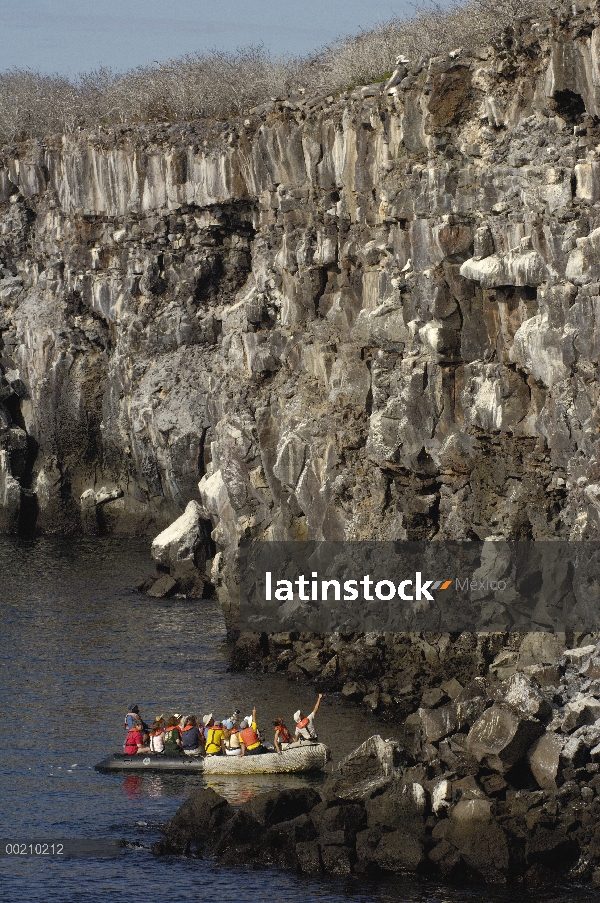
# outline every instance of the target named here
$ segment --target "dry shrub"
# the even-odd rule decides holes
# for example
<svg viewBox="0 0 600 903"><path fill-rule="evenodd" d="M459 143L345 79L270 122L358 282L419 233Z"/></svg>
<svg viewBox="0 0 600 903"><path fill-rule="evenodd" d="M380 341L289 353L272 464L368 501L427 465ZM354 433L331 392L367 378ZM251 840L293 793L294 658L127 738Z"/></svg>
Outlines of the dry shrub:
<svg viewBox="0 0 600 903"><path fill-rule="evenodd" d="M413 16L395 19L352 37L344 37L306 58L274 58L261 47L246 47L235 53L216 51L189 55L170 61L116 75L104 67L71 80L57 75L45 76L32 71L15 69L0 75L0 140L7 142L56 133L70 133L77 127L152 121L187 121L204 117L223 118L243 114L258 104L303 87L307 92L336 93L357 85L380 80L393 69L396 57L402 53L414 62L461 47L466 51L488 44L518 17L543 14L553 0L455 0L444 7L432 1L416 7Z"/></svg>

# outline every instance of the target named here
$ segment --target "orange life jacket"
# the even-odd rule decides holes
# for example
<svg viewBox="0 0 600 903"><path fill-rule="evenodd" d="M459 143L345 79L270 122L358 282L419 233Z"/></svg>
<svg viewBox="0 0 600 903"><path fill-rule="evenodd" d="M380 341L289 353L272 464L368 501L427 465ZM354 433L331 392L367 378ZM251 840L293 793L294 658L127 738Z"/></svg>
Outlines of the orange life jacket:
<svg viewBox="0 0 600 903"><path fill-rule="evenodd" d="M309 719L310 718L306 717L297 723L297 728L302 728L306 727L309 723Z"/></svg>
<svg viewBox="0 0 600 903"><path fill-rule="evenodd" d="M281 742L287 743L291 742L291 736L286 726L282 724L276 728L276 732L279 732Z"/></svg>
<svg viewBox="0 0 600 903"><path fill-rule="evenodd" d="M181 730L182 733L193 729L197 725L189 725L187 726L186 726L182 729Z"/></svg>
<svg viewBox="0 0 600 903"><path fill-rule="evenodd" d="M260 745L260 741L258 736L252 727L247 727L239 732L241 741L243 742L247 749L252 749Z"/></svg>

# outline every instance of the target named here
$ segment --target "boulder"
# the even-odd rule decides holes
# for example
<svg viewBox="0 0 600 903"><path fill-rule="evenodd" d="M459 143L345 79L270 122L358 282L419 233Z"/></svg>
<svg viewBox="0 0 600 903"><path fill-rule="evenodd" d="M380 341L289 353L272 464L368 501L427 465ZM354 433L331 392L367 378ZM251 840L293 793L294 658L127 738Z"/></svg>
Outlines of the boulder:
<svg viewBox="0 0 600 903"><path fill-rule="evenodd" d="M510 874L510 852L506 833L491 817L490 801L484 800L460 801L453 809L446 834L446 840L457 851L461 861L468 871L474 877L487 883L505 884Z"/></svg>
<svg viewBox="0 0 600 903"><path fill-rule="evenodd" d="M168 568L171 576L177 580L182 591L195 597L201 597L203 593L209 536L205 512L198 502L192 500L187 505L184 513L154 539L151 548L151 554L158 566L164 569Z"/></svg>
<svg viewBox="0 0 600 903"><path fill-rule="evenodd" d="M563 738L555 733L547 731L531 746L527 754L527 758L530 769L539 787L544 790L552 791L556 790L556 780L559 772L560 756L563 745Z"/></svg>
<svg viewBox="0 0 600 903"><path fill-rule="evenodd" d="M319 849L319 844L315 841L304 841L296 844L296 853L299 869L302 874L311 875L319 874L321 870L321 865Z"/></svg>
<svg viewBox="0 0 600 903"><path fill-rule="evenodd" d="M566 733L570 733L579 728L585 725L591 725L600 719L600 701L591 696L580 694L568 702L564 708L564 716L562 724L562 730Z"/></svg>
<svg viewBox="0 0 600 903"><path fill-rule="evenodd" d="M589 756L589 749L583 737L572 736L564 744L561 751L560 756L561 763L568 768L578 768L585 764Z"/></svg>
<svg viewBox="0 0 600 903"><path fill-rule="evenodd" d="M343 697L350 700L355 700L362 699L364 695L364 687L354 681L348 681L343 686L341 692Z"/></svg>
<svg viewBox="0 0 600 903"><path fill-rule="evenodd" d="M151 554L156 563L164 567L169 567L172 563L193 557L202 536L203 509L198 502L192 500L188 504L183 514L172 523L153 540L151 548Z"/></svg>
<svg viewBox="0 0 600 903"><path fill-rule="evenodd" d="M557 662L561 654L563 644L559 635L545 632L532 632L525 635L520 646L518 656L518 669L536 665L552 665Z"/></svg>
<svg viewBox="0 0 600 903"><path fill-rule="evenodd" d="M482 714L474 724L467 737L467 748L477 761L492 770L504 773L523 757L532 744L544 732L544 726L536 719L528 715L522 714L506 706L495 704Z"/></svg>
<svg viewBox="0 0 600 903"><path fill-rule="evenodd" d="M311 811L321 800L320 794L311 787L300 787L280 790L276 789L260 794L244 804L243 809L255 820L264 827L270 827L281 822L287 822Z"/></svg>
<svg viewBox="0 0 600 903"><path fill-rule="evenodd" d="M486 795L479 785L477 779L472 775L468 775L463 778L457 780L453 780L452 785L452 794L455 802L467 800L482 799L486 799Z"/></svg>
<svg viewBox="0 0 600 903"><path fill-rule="evenodd" d="M426 742L433 743L438 741L455 732L458 726L456 706L452 704L433 709L420 708L418 711L422 724L423 736Z"/></svg>
<svg viewBox="0 0 600 903"><path fill-rule="evenodd" d="M580 674L590 680L597 680L600 676L600 656L596 653L589 659L587 663L584 663L580 669Z"/></svg>
<svg viewBox="0 0 600 903"><path fill-rule="evenodd" d="M382 836L373 854L372 859L381 869L394 872L417 872L425 859L423 843L412 833L403 829L398 829Z"/></svg>
<svg viewBox="0 0 600 903"><path fill-rule="evenodd" d="M501 775L496 773L494 773L487 775L482 775L480 778L480 782L486 795L490 797L499 796L505 793L508 787L507 783Z"/></svg>
<svg viewBox="0 0 600 903"><path fill-rule="evenodd" d="M457 734L447 740L442 741L439 745L439 754L440 760L447 770L454 772L461 777L471 774L475 774L479 772L479 764L476 758L467 750L466 743L467 737L463 734Z"/></svg>
<svg viewBox="0 0 600 903"><path fill-rule="evenodd" d="M211 789L203 788L192 792L188 799L182 804L173 817L163 828L164 839L151 847L156 854L173 853L180 854L189 851L191 845L195 845L200 850L211 844L224 824L234 816L235 810L224 798Z"/></svg>
<svg viewBox="0 0 600 903"><path fill-rule="evenodd" d="M552 665L529 665L524 668L524 673L528 674L535 679L541 688L553 687L557 687L560 681L560 677L558 664Z"/></svg>
<svg viewBox="0 0 600 903"><path fill-rule="evenodd" d="M460 863L460 854L456 847L444 838L429 851L428 856L429 860L440 873L443 877L448 878Z"/></svg>
<svg viewBox="0 0 600 903"><path fill-rule="evenodd" d="M538 825L533 833L527 840L525 850L526 859L528 864L542 863L557 872L566 872L578 858L579 848L576 839L568 836L563 826L551 828Z"/></svg>
<svg viewBox="0 0 600 903"><path fill-rule="evenodd" d="M363 780L380 776L394 775L404 758L403 750L398 741L394 740L383 740L379 734L369 738L355 750L343 759L338 766L339 770L346 779L355 783Z"/></svg>
<svg viewBox="0 0 600 903"><path fill-rule="evenodd" d="M355 847L357 859L357 870L363 870L369 867L374 861L375 851L380 840L384 833L381 828L377 826L373 826L365 829L356 835Z"/></svg>
<svg viewBox="0 0 600 903"><path fill-rule="evenodd" d="M451 679L442 683L440 687L451 700L454 700L463 689L462 684L455 678L451 678Z"/></svg>
<svg viewBox="0 0 600 903"><path fill-rule="evenodd" d="M269 642L266 634L262 634L250 632L245 632L240 634L235 644L230 656L230 666L233 671L240 671L246 668L252 663L258 662L265 658L269 651Z"/></svg>
<svg viewBox="0 0 600 903"><path fill-rule="evenodd" d="M440 705L449 698L445 691L440 687L436 687L425 691L422 695L421 704L422 708L434 708Z"/></svg>
<svg viewBox="0 0 600 903"><path fill-rule="evenodd" d="M219 828L214 831L208 845L211 853L220 859L223 864L237 865L243 862L252 862L259 861L264 855L266 843L266 838L257 822L243 809L234 810L233 815L221 824Z"/></svg>
<svg viewBox="0 0 600 903"><path fill-rule="evenodd" d="M561 662L575 669L584 669L596 651L596 647L590 644L583 647L570 649L564 651L561 657Z"/></svg>
<svg viewBox="0 0 600 903"><path fill-rule="evenodd" d="M365 828L367 824L367 812L363 800L334 800L329 803L324 802L312 809L311 819L319 835L330 835L341 831L345 842L353 839L357 832Z"/></svg>
<svg viewBox="0 0 600 903"><path fill-rule="evenodd" d="M321 838L319 842L321 861L325 873L341 876L349 875L352 871L353 858L352 851L345 845L343 836L339 839L334 836Z"/></svg>
<svg viewBox="0 0 600 903"><path fill-rule="evenodd" d="M552 712L552 705L544 695L534 678L520 672L504 680L496 692L496 699L524 714L540 720L547 720Z"/></svg>
<svg viewBox="0 0 600 903"><path fill-rule="evenodd" d="M365 802L369 826L379 825L391 828L398 827L400 823L411 826L411 830L418 834L422 831L427 805L427 798L423 786L417 782L392 780L383 791L376 794Z"/></svg>
<svg viewBox="0 0 600 903"><path fill-rule="evenodd" d="M453 808L451 814L451 819L454 824L462 822L486 822L490 820L491 816L491 803L488 799L480 798L460 799Z"/></svg>
<svg viewBox="0 0 600 903"><path fill-rule="evenodd" d="M153 598L168 598L174 594L178 588L178 584L176 580L169 575L161 575L158 579L153 581L151 585L146 591L147 595Z"/></svg>
<svg viewBox="0 0 600 903"><path fill-rule="evenodd" d="M506 650L504 649L499 652L490 666L490 672L501 681L516 673L518 665L518 653L514 650Z"/></svg>
<svg viewBox="0 0 600 903"><path fill-rule="evenodd" d="M470 728L477 719L483 713L489 703L485 697L481 695L476 695L468 699L462 699L464 690L451 705L451 709L454 715L457 731L464 731L465 728Z"/></svg>
<svg viewBox="0 0 600 903"><path fill-rule="evenodd" d="M449 808L452 798L452 783L447 779L440 779L435 785L432 791L431 796L432 812L438 817Z"/></svg>

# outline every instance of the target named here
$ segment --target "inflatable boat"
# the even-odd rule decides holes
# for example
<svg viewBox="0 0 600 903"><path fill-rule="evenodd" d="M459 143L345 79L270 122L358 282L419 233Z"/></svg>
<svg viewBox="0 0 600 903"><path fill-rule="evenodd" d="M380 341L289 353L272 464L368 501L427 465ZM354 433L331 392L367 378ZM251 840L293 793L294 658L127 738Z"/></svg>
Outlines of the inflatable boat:
<svg viewBox="0 0 600 903"><path fill-rule="evenodd" d="M94 766L96 770L104 773L125 772L177 772L187 774L260 774L297 773L321 770L332 757L329 748L321 743L299 743L291 745L280 753L270 752L252 756L227 756L219 755L204 757L200 756L194 757L187 756L169 757L161 755L128 755L121 753L109 756Z"/></svg>

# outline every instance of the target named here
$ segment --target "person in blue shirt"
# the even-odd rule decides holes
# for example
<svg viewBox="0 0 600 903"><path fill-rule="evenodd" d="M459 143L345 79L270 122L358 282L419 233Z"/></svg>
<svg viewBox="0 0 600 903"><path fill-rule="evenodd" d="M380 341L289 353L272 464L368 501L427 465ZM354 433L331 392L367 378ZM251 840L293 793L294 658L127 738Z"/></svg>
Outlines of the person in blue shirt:
<svg viewBox="0 0 600 903"><path fill-rule="evenodd" d="M149 735L149 730L148 725L144 722L139 713L139 708L137 704L133 704L125 716L124 725L126 731L131 731L136 721L141 721L144 737L144 742L147 742Z"/></svg>
<svg viewBox="0 0 600 903"><path fill-rule="evenodd" d="M124 726L126 730L131 730L135 722L139 717L139 708L137 704L133 704L130 708L128 712L125 716L124 722Z"/></svg>

